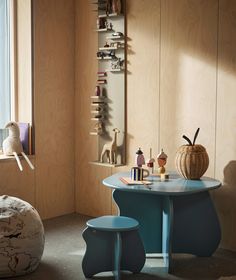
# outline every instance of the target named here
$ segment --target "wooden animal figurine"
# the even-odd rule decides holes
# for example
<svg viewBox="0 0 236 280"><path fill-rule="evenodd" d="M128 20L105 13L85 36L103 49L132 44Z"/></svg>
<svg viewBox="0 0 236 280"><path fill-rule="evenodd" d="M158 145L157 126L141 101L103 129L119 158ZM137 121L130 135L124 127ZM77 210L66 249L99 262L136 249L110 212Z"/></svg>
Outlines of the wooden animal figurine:
<svg viewBox="0 0 236 280"><path fill-rule="evenodd" d="M19 167L20 171L23 171L23 168L21 164L20 160L18 156L19 155L21 154L25 159L31 168L32 169L34 169L34 167L24 152L23 149L20 139L20 130L18 124L15 122L10 122L4 127L8 129L9 129L9 135L3 142L3 151L4 155L9 156L15 155L14 156L15 158Z"/></svg>
<svg viewBox="0 0 236 280"><path fill-rule="evenodd" d="M100 159L100 162L103 162L103 158L106 153L108 160L108 161L110 164L114 164L117 163L117 134L120 133L120 130L116 128L114 128L113 131L114 131L114 135L112 141L108 143L105 143L103 147Z"/></svg>

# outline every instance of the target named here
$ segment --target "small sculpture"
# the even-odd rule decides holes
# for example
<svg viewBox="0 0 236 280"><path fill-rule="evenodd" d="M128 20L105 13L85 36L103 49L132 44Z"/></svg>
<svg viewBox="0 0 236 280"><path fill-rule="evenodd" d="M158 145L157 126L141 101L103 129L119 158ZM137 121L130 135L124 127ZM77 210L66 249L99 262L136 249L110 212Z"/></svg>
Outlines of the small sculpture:
<svg viewBox="0 0 236 280"><path fill-rule="evenodd" d="M112 11L112 0L106 0L106 14L109 15Z"/></svg>
<svg viewBox="0 0 236 280"><path fill-rule="evenodd" d="M22 166L19 158L18 155L21 154L25 159L29 165L31 169L34 169L34 167L27 156L26 155L23 150L22 144L20 140L20 130L18 124L15 122L10 122L4 127L8 129L9 129L9 135L3 142L3 151L4 155L9 156L15 155L14 156L15 158L19 167L20 171L23 171L23 167Z"/></svg>
<svg viewBox="0 0 236 280"><path fill-rule="evenodd" d="M116 128L113 129L114 133L114 136L111 142L107 143L104 144L101 155L100 160L102 162L103 162L103 158L106 153L108 160L108 162L111 164L116 164L117 162L117 134L120 133L120 130Z"/></svg>
<svg viewBox="0 0 236 280"><path fill-rule="evenodd" d="M103 130L102 122L97 122L94 127L94 130L99 134L100 134L104 131Z"/></svg>
<svg viewBox="0 0 236 280"><path fill-rule="evenodd" d="M95 89L95 96L100 96L101 91L100 90L100 86L96 86Z"/></svg>
<svg viewBox="0 0 236 280"><path fill-rule="evenodd" d="M111 69L123 69L124 60L123 60L120 58L116 58L112 60L111 65Z"/></svg>
<svg viewBox="0 0 236 280"><path fill-rule="evenodd" d="M165 166L167 162L167 156L164 152L162 148L161 151L158 155L157 158L157 162L159 166L158 168L158 172L159 174L163 174L165 173L165 169L164 165Z"/></svg>
<svg viewBox="0 0 236 280"><path fill-rule="evenodd" d="M145 159L143 155L143 151L142 153L141 149L140 147L136 153L135 162L135 163L137 166L141 168L144 163L145 165Z"/></svg>
<svg viewBox="0 0 236 280"><path fill-rule="evenodd" d="M112 0L112 13L120 14L121 12L121 7L122 9L121 4L121 0Z"/></svg>
<svg viewBox="0 0 236 280"><path fill-rule="evenodd" d="M152 175L154 172L154 164L155 160L156 159L152 158L152 148L150 148L150 157L147 162L147 166L150 170Z"/></svg>

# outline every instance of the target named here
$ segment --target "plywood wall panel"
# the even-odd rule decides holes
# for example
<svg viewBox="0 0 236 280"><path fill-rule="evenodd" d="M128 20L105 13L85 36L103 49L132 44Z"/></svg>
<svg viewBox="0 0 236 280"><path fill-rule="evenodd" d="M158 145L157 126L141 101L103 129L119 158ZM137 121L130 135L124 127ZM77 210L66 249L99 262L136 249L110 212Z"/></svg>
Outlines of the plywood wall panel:
<svg viewBox="0 0 236 280"><path fill-rule="evenodd" d="M160 61L161 65L160 95L160 146L165 150L169 157L167 167L172 170L175 168L174 164L175 154L178 147L185 142L182 138L183 133L192 138L197 128L201 128L197 143L203 144L207 149L210 159L210 165L207 174L214 176L215 128L216 86L217 41L218 0L212 0L206 1L184 0L175 1L171 0L165 0L161 2L161 57Z"/></svg>
<svg viewBox="0 0 236 280"><path fill-rule="evenodd" d="M140 146L147 157L149 154L149 148L153 147L153 154L157 154L158 150L159 128L159 68L160 24L160 0L154 0L144 1L142 0L127 0L127 34L128 38L127 63L127 164L131 167L134 163L135 153Z"/></svg>
<svg viewBox="0 0 236 280"><path fill-rule="evenodd" d="M21 160L23 168L23 172L20 171L16 162L14 158L10 160L1 160L0 165L0 195L9 195L13 196L18 197L30 203L36 207L35 200L35 173L28 165L25 160ZM31 159L32 163L35 164L35 160Z"/></svg>
<svg viewBox="0 0 236 280"><path fill-rule="evenodd" d="M91 100L90 96L94 94L97 77L97 66L96 53L98 49L98 43L97 34L94 30L96 29L96 12L91 11L97 6L91 4L91 2L86 0L78 0L76 3L76 19L75 23L76 27L76 60L75 83L75 131L76 135L75 140L75 158L76 162L75 166L76 204L76 210L80 213L92 216L97 216L111 213L111 190L102 185L102 180L111 174L111 168L97 166L89 164L89 161L96 160L98 156L97 151L98 145L96 136L90 136L89 134L92 124L90 121L91 116L90 109Z"/></svg>
<svg viewBox="0 0 236 280"><path fill-rule="evenodd" d="M35 33L34 81L35 99L35 125L36 137L35 141L36 159L36 202L38 210L43 218L47 218L73 212L74 210L74 0L41 0L39 1L34 1Z"/></svg>
<svg viewBox="0 0 236 280"><path fill-rule="evenodd" d="M235 108L236 100L236 45L236 2L233 0L220 0L219 27L219 52L218 75L218 87L217 110L216 160L216 177L223 181L223 187L217 192L214 195L220 217L222 228L223 237L221 246L232 250L236 250L235 234L236 230L236 206L235 202L236 198L236 119L236 112Z"/></svg>

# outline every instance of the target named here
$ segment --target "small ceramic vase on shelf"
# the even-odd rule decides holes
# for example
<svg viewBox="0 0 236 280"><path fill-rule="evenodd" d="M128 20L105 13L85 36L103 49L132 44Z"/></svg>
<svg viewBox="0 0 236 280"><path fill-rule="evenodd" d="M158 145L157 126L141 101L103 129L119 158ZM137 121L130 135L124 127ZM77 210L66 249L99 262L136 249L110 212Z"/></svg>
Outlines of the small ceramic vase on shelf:
<svg viewBox="0 0 236 280"><path fill-rule="evenodd" d="M142 153L141 149L140 147L136 153L135 161L135 165L136 165L141 168L144 163L145 165L145 159L143 155L143 151Z"/></svg>
<svg viewBox="0 0 236 280"><path fill-rule="evenodd" d="M96 86L95 89L95 96L100 96L101 92L100 90L100 86Z"/></svg>
<svg viewBox="0 0 236 280"><path fill-rule="evenodd" d="M165 174L165 169L164 165L165 166L167 162L167 156L164 152L162 148L161 151L158 155L157 158L157 162L159 167L158 168L158 173L161 174Z"/></svg>

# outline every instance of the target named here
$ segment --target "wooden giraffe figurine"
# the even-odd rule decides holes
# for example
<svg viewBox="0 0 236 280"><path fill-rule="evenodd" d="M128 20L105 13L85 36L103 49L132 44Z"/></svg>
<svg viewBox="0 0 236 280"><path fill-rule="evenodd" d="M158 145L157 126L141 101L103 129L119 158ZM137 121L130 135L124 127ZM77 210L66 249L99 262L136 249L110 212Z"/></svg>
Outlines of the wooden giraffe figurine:
<svg viewBox="0 0 236 280"><path fill-rule="evenodd" d="M117 134L120 133L120 130L116 128L113 129L114 133L114 136L111 142L107 143L104 144L101 155L100 160L102 162L103 162L103 158L106 153L108 160L108 161L110 164L114 164L117 163Z"/></svg>

